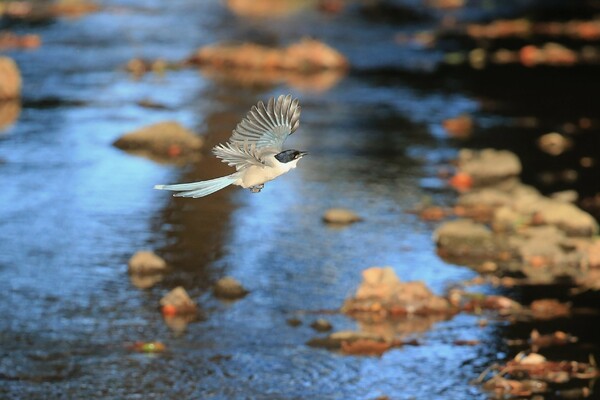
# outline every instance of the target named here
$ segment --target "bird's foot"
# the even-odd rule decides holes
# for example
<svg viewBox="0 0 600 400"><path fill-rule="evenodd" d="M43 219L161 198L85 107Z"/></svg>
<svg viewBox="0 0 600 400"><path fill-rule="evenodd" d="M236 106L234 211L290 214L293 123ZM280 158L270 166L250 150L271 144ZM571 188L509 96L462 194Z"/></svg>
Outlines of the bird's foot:
<svg viewBox="0 0 600 400"><path fill-rule="evenodd" d="M256 185L249 188L252 193L258 193L264 188L264 184L259 184L261 185Z"/></svg>

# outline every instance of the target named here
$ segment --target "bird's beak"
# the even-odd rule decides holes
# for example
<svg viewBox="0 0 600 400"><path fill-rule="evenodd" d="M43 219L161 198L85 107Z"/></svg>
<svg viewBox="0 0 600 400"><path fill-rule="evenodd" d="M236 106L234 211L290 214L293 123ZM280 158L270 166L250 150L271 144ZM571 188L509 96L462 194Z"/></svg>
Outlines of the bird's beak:
<svg viewBox="0 0 600 400"><path fill-rule="evenodd" d="M305 151L301 151L300 153L300 157L302 157L308 154L309 153Z"/></svg>

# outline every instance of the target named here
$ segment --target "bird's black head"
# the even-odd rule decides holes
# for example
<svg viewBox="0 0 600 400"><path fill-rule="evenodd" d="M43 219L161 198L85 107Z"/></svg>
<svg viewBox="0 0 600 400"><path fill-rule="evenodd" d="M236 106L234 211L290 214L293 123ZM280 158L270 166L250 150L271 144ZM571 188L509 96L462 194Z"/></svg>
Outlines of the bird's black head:
<svg viewBox="0 0 600 400"><path fill-rule="evenodd" d="M307 152L295 150L291 149L293 150L286 150L279 153L275 155L275 157L279 162L283 163L287 163L302 158L305 154L306 156Z"/></svg>

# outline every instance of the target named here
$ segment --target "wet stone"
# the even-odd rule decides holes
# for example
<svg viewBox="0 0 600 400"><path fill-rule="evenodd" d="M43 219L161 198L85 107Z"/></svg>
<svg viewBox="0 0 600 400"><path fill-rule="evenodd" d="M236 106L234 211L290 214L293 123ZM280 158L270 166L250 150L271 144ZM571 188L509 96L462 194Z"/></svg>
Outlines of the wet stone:
<svg viewBox="0 0 600 400"><path fill-rule="evenodd" d="M465 258L474 261L489 258L495 259L504 257L504 254L511 254L511 250L508 245L505 238L494 236L492 231L484 224L474 222L468 219L458 219L443 223L434 231L433 238L438 247L438 252L442 257L453 258Z"/></svg>
<svg viewBox="0 0 600 400"><path fill-rule="evenodd" d="M347 69L349 65L345 57L334 49L319 41L310 39L304 39L285 48L274 48L248 43L237 45L220 45L206 46L197 50L188 61L194 64L218 66L228 69L241 69L277 70L286 71L293 70L307 73L319 70L334 69Z"/></svg>
<svg viewBox="0 0 600 400"><path fill-rule="evenodd" d="M361 217L352 211L344 208L331 208L326 211L323 216L323 222L334 225L346 225L361 221L362 219Z"/></svg>
<svg viewBox="0 0 600 400"><path fill-rule="evenodd" d="M0 56L0 101L1 101L19 98L21 94L21 87L22 83L20 71L17 65L12 58Z"/></svg>
<svg viewBox="0 0 600 400"><path fill-rule="evenodd" d="M508 206L512 206L516 203L539 199L541 195L535 188L521 183L515 179L511 179L499 184L478 188L467 193L462 194L457 200L457 204L463 206L468 207L485 205L491 207Z"/></svg>
<svg viewBox="0 0 600 400"><path fill-rule="evenodd" d="M343 342L351 342L359 340L367 340L381 342L386 341L379 335L368 332L356 331L347 331L341 331L332 333L325 337L319 337L311 339L307 344L312 347L319 347L333 350L337 350L341 348Z"/></svg>
<svg viewBox="0 0 600 400"><path fill-rule="evenodd" d="M332 324L328 321L324 319L316 319L311 325L311 329L312 327L315 331L322 332L326 332L331 330L332 328Z"/></svg>
<svg viewBox="0 0 600 400"><path fill-rule="evenodd" d="M242 286L240 282L235 279L231 277L224 277L216 282L213 288L214 293L216 297L232 300L242 298L248 294L248 291Z"/></svg>
<svg viewBox="0 0 600 400"><path fill-rule="evenodd" d="M530 309L532 314L535 319L543 320L547 320L557 318L566 317L570 316L571 312L571 303L562 303L555 299L539 299L534 301L530 305Z"/></svg>
<svg viewBox="0 0 600 400"><path fill-rule="evenodd" d="M521 172L521 163L517 156L511 152L502 150L486 149L477 151L465 149L460 151L458 161L458 167L459 171L467 174L473 178L475 186L496 182L508 178L518 176Z"/></svg>
<svg viewBox="0 0 600 400"><path fill-rule="evenodd" d="M598 233L599 227L595 219L588 213L580 209L576 206L572 204L545 198L535 204L530 205L530 209L534 212L540 223L554 225L565 231L569 236L592 236Z"/></svg>
<svg viewBox="0 0 600 400"><path fill-rule="evenodd" d="M125 134L113 143L114 146L125 151L152 159L158 162L184 162L196 160L200 157L198 151L203 145L203 139L174 121L166 121L146 126L130 133Z"/></svg>
<svg viewBox="0 0 600 400"><path fill-rule="evenodd" d="M197 310L197 306L190 297L187 292L183 287L180 286L175 288L165 295L160 301L160 305L162 306L163 310L168 309L174 310L176 314L184 314L195 313Z"/></svg>
<svg viewBox="0 0 600 400"><path fill-rule="evenodd" d="M398 338L389 338L373 332L357 331L341 331L332 333L325 337L319 337L313 338L307 342L308 346L323 348L334 351L341 351L342 354L348 355L371 356L380 356L388 350L405 345L420 345L416 340L405 340Z"/></svg>
<svg viewBox="0 0 600 400"><path fill-rule="evenodd" d="M130 259L128 263L128 270L130 274L134 274L141 275L148 274L150 275L165 272L167 265L166 261L151 251L137 251Z"/></svg>
<svg viewBox="0 0 600 400"><path fill-rule="evenodd" d="M423 315L441 313L451 313L450 303L445 299L435 295L421 281L409 282L401 282L391 267L373 267L363 271L363 280L358 288L354 297L346 300L342 308L342 312L352 315L370 314L376 316L401 316L414 314Z"/></svg>

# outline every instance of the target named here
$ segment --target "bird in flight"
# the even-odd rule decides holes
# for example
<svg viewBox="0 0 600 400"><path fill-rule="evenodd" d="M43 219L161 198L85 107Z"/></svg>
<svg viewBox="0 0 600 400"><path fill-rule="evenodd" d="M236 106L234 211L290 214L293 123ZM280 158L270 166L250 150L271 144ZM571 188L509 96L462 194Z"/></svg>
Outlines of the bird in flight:
<svg viewBox="0 0 600 400"><path fill-rule="evenodd" d="M276 99L271 97L266 106L261 100L251 108L247 115L235 128L232 135L227 143L217 145L212 150L216 157L229 165L236 168L236 172L226 176L209 180L189 183L166 185L156 185L154 189L175 191L174 196L195 198L207 196L230 185L235 185L250 189L254 193L260 192L264 188L264 184L288 172L296 167L298 161L307 153L302 151L294 150L283 150L283 144L287 137L296 131L299 125L299 119L301 110L298 99L292 99L291 95L281 95Z"/></svg>

